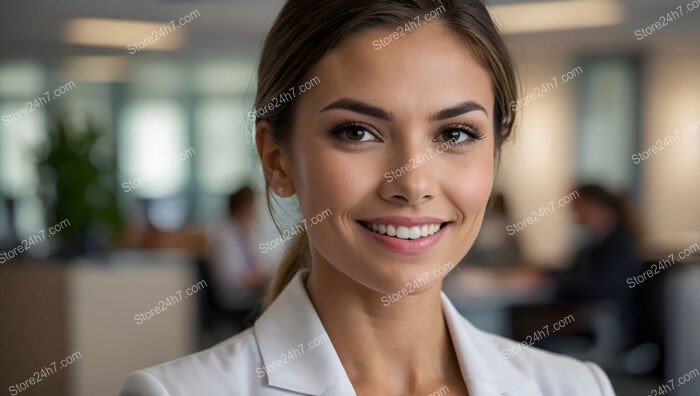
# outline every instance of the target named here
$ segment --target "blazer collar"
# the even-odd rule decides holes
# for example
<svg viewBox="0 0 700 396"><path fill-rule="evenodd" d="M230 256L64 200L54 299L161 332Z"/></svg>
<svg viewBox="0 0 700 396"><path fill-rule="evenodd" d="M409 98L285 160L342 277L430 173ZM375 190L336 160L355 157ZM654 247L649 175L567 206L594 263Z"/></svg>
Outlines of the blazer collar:
<svg viewBox="0 0 700 396"><path fill-rule="evenodd" d="M441 292L443 311L457 356L463 378L467 385L470 395L487 396L505 395L542 396L535 382L502 356L498 346L493 343L495 336L483 332L475 327L460 314L445 294Z"/></svg>
<svg viewBox="0 0 700 396"><path fill-rule="evenodd" d="M341 379L347 379L347 375L336 352L306 291L304 283L308 270L298 272L282 292L255 323L254 330L264 366L270 370L256 370L257 376L267 376L268 383L272 386L308 395L320 395Z"/></svg>
<svg viewBox="0 0 700 396"><path fill-rule="evenodd" d="M309 395L355 395L350 382L337 354L306 291L304 283L308 270L298 272L279 296L255 323L254 329L264 368L256 368L256 374L267 378L268 384L278 388ZM461 372L471 395L478 396L516 395L541 396L534 382L499 354L498 348L490 341L492 337L477 329L461 316L446 295L442 293L443 310L460 366Z"/></svg>

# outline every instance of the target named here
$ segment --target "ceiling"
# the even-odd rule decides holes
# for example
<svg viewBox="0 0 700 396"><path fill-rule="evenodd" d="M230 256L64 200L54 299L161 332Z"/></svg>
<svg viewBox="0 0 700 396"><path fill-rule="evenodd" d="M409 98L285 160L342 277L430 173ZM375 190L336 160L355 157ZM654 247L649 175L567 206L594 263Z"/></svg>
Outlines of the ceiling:
<svg viewBox="0 0 700 396"><path fill-rule="evenodd" d="M219 0L197 1L159 0L69 0L65 1L5 0L0 18L0 51L3 59L29 58L50 61L76 55L126 55L124 48L107 48L69 44L62 39L65 23L74 18L102 18L149 21L166 23L196 10L200 13L199 18L187 25L184 46L176 51L178 58L231 54L254 57L259 50L264 36L284 2L280 0ZM521 46L534 50L550 50L554 47L561 46L579 51L608 51L623 48L627 51L681 41L692 43L700 43L700 9L687 14L663 29L663 34L656 34L642 41L636 39L634 33L636 29L652 24L676 6L687 4L690 0L674 1L658 0L599 0L618 2L624 6L625 22L616 26L549 33L533 33L514 36ZM527 2L523 0L493 0L488 3L495 5ZM144 51L142 56L162 56L164 52Z"/></svg>

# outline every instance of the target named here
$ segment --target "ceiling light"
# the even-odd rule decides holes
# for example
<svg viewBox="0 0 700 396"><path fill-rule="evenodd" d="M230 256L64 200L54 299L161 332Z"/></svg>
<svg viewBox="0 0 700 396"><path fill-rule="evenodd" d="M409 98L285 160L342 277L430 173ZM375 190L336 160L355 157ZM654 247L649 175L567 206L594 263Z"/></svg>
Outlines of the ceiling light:
<svg viewBox="0 0 700 396"><path fill-rule="evenodd" d="M79 18L67 21L64 27L63 35L64 41L73 44L103 47L123 48L127 51L127 46L132 46L147 50L171 50L181 48L184 42L184 31L175 29L166 23L160 22L154 22L122 20L91 18Z"/></svg>
<svg viewBox="0 0 700 396"><path fill-rule="evenodd" d="M623 7L614 0L568 0L566 1L559 1L524 3L495 5L489 7L493 18L501 27L505 33L511 34L569 30L616 25L624 21L625 15Z"/></svg>

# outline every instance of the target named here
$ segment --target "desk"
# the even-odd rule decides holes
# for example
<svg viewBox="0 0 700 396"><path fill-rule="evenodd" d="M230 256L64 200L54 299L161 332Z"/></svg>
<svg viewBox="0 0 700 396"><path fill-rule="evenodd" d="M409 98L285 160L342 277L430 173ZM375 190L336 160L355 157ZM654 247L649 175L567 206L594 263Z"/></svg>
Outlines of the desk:
<svg viewBox="0 0 700 396"><path fill-rule="evenodd" d="M459 271L445 280L443 289L458 310L463 315L473 324L480 329L507 337L511 337L510 308L514 306L543 304L554 302L555 292L555 285L548 279L535 276L527 271L517 270L491 270L475 268L466 268Z"/></svg>

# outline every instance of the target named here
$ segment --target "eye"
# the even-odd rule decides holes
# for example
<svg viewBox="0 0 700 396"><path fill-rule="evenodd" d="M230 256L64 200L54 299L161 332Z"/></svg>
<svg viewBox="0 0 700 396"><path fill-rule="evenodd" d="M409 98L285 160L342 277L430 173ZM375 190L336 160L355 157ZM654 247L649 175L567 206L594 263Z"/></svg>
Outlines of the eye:
<svg viewBox="0 0 700 396"><path fill-rule="evenodd" d="M453 125L449 125L441 130L436 138L436 141L440 141L449 142L457 146L462 146L484 138L484 136L477 128L462 124L455 124Z"/></svg>
<svg viewBox="0 0 700 396"><path fill-rule="evenodd" d="M330 132L333 136L341 140L356 143L379 141L375 134L371 132L369 127L363 124L351 121L347 121L342 124L333 128Z"/></svg>

